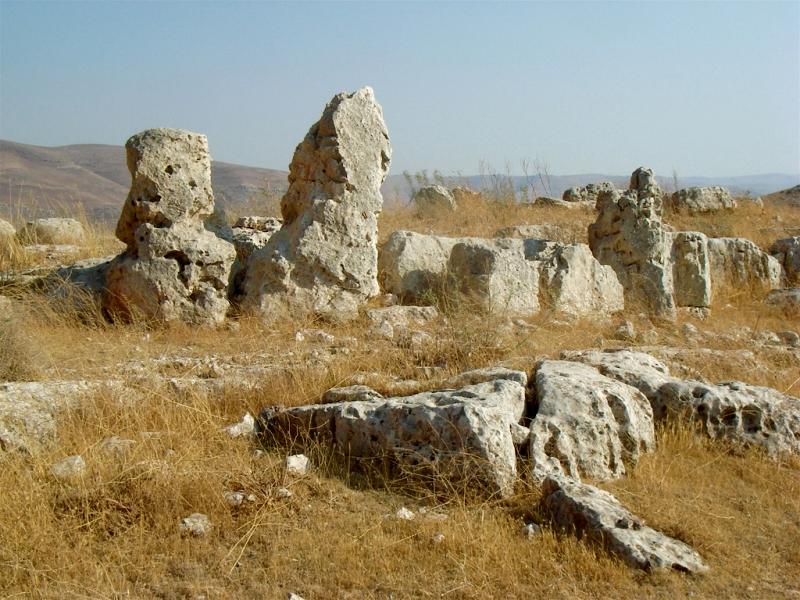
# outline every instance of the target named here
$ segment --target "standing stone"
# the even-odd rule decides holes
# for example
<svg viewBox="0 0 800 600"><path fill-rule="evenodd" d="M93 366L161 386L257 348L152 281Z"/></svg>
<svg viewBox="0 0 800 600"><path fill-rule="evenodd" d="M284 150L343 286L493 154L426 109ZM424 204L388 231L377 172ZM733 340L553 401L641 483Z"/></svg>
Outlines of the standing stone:
<svg viewBox="0 0 800 600"><path fill-rule="evenodd" d="M150 129L134 136L126 142L127 162L132 178L131 188L116 229L117 237L127 245L126 251L113 260L107 271L107 292L104 299L105 308L112 314L127 318L137 315L150 319L216 326L224 320L228 309L227 288L230 270L236 254L233 245L205 229L204 220L214 212L207 139L204 135L173 129Z"/></svg>
<svg viewBox="0 0 800 600"><path fill-rule="evenodd" d="M445 187L437 184L438 185L426 186L421 188L414 194L413 201L418 211L425 213L439 211L455 211L457 207L453 194Z"/></svg>
<svg viewBox="0 0 800 600"><path fill-rule="evenodd" d="M621 194L614 190L601 192L597 199L598 219L588 229L589 245L594 255L600 262L613 268L625 290L626 302L645 302L656 316L674 321L676 313L673 291L672 269L668 239L662 223L662 195L651 169L639 168L632 174L630 190Z"/></svg>
<svg viewBox="0 0 800 600"><path fill-rule="evenodd" d="M281 202L283 227L271 237L267 245L250 256L244 283L243 308L272 320L287 310L296 314L312 314L337 320L352 318L365 300L380 293L377 277L377 221L383 202L380 187L389 168L391 150L381 108L376 102L371 88L366 87L356 92L338 94L327 105L319 121L313 125L296 150L290 167L289 188Z"/></svg>
<svg viewBox="0 0 800 600"><path fill-rule="evenodd" d="M711 307L712 291L711 273L708 249L708 239L705 234L697 232L675 232L668 235L671 240L671 254L674 297L677 306L686 307L702 307Z"/></svg>
<svg viewBox="0 0 800 600"><path fill-rule="evenodd" d="M729 289L740 290L744 287L754 289L773 289L781 286L783 274L781 265L776 258L763 251L753 242L744 238L713 238L708 240L708 247L713 286L715 290Z"/></svg>

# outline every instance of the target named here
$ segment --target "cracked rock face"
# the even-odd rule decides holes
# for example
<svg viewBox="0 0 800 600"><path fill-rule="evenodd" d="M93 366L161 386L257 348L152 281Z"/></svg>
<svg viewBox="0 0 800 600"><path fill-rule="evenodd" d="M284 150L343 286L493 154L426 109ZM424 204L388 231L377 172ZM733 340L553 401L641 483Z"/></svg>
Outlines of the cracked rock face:
<svg viewBox="0 0 800 600"><path fill-rule="evenodd" d="M507 496L512 493L516 476L516 458L512 429L523 416L525 405L525 388L519 382L507 379L487 381L455 390L426 392L406 397L386 398L364 386L337 389L329 397L355 400L264 411L261 420L261 435L283 441L314 439L327 442L351 459L365 460L367 464L388 464L401 476L408 473L441 476L451 481L467 480L493 494Z"/></svg>
<svg viewBox="0 0 800 600"><path fill-rule="evenodd" d="M380 187L389 168L391 149L382 111L369 87L356 92L338 94L327 105L320 120L314 124L296 150L290 167L289 188L281 202L283 225L264 246L249 257L244 285L243 308L271 321L288 311L293 314L311 314L337 320L353 318L365 300L379 294L377 275L377 219L383 203Z"/></svg>
<svg viewBox="0 0 800 600"><path fill-rule="evenodd" d="M582 476L602 480L614 479L625 475L627 465L635 465L642 454L655 449L655 443L652 410L646 397L635 388L600 374L595 368L579 363L547 360L540 363L534 376L533 387L537 412L530 424L529 452L534 479L541 480L552 474L564 474L579 480Z"/></svg>
<svg viewBox="0 0 800 600"><path fill-rule="evenodd" d="M723 439L744 445L763 447L772 457L784 454L800 454L800 400L773 389L739 382L727 382L712 384L672 377L665 365L648 354L623 350L608 351L590 350L579 352L567 352L562 355L566 358L592 365L602 373L641 390L650 402L655 420L671 418L687 418L699 421L710 437Z"/></svg>
<svg viewBox="0 0 800 600"><path fill-rule="evenodd" d="M640 168L632 174L630 190L621 194L615 190L601 192L597 199L598 219L588 230L589 245L595 257L603 264L613 268L625 290L626 301L646 302L655 316L670 320L675 320L676 310L673 295L673 281L668 238L662 223L662 195L651 170Z"/></svg>
<svg viewBox="0 0 800 600"><path fill-rule="evenodd" d="M117 226L117 237L128 245L126 251L113 260L107 270L107 291L104 297L104 307L110 314L129 319L135 315L162 321L178 321L207 326L217 325L225 319L228 308L227 289L230 271L235 258L234 246L205 229L204 219L213 213L214 203L210 180L210 160L205 136L180 130L154 129L133 136L127 143L128 164L132 177L131 189Z"/></svg>
<svg viewBox="0 0 800 600"><path fill-rule="evenodd" d="M698 553L689 546L645 525L641 519L631 513L611 494L598 488L562 477L547 477L543 485L542 507L550 514L553 522L556 526L573 531L579 536L604 547L630 566L648 571L670 569L686 572L699 573L707 572L708 568Z"/></svg>

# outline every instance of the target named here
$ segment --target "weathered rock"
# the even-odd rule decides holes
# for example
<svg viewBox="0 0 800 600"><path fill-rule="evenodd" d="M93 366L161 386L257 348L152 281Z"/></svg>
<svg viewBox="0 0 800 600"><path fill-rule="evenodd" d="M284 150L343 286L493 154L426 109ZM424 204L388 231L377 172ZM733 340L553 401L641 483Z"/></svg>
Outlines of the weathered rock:
<svg viewBox="0 0 800 600"><path fill-rule="evenodd" d="M537 239L555 241L567 241L568 234L564 229L558 226L550 224L536 224L532 225L521 225L502 228L495 232L494 238L510 238Z"/></svg>
<svg viewBox="0 0 800 600"><path fill-rule="evenodd" d="M82 225L79 221L69 218L41 218L26 223L17 233L18 239L26 246L37 244L44 245L81 245L85 240L85 233Z"/></svg>
<svg viewBox="0 0 800 600"><path fill-rule="evenodd" d="M458 208L453 195L446 187L437 184L420 188L413 196L413 201L417 209L421 212L448 211L454 211Z"/></svg>
<svg viewBox="0 0 800 600"><path fill-rule="evenodd" d="M778 240L770 247L770 253L783 267L788 285L800 285L800 236L794 237Z"/></svg>
<svg viewBox="0 0 800 600"><path fill-rule="evenodd" d="M540 196L534 200L533 204L540 207L546 207L561 208L573 210L578 210L591 211L595 209L594 203L585 201L568 201L561 199L544 196Z"/></svg>
<svg viewBox="0 0 800 600"><path fill-rule="evenodd" d="M338 320L355 317L363 301L380 293L377 278L377 219L383 204L380 188L389 167L391 149L381 110L370 87L351 94L343 93L333 98L296 150L290 167L289 188L281 202L284 226L275 233L266 246L250 255L245 279L243 307L270 320L286 312L313 314Z"/></svg>
<svg viewBox="0 0 800 600"><path fill-rule="evenodd" d="M168 228L157 228L147 222L137 229L136 245L114 259L107 271L107 292L103 304L110 314L128 319L137 316L168 322L178 321L207 326L214 326L224 322L229 306L227 292L230 270L235 258L235 251L232 245L192 222L180 222Z"/></svg>
<svg viewBox="0 0 800 600"><path fill-rule="evenodd" d="M15 238L16 234L16 230L12 224L7 221L0 219L0 245L4 245L11 242Z"/></svg>
<svg viewBox="0 0 800 600"><path fill-rule="evenodd" d="M624 350L610 351L562 352L562 357L592 365L602 373L639 389L650 401L655 419L680 418L699 421L710 437L726 439L732 442L763 447L772 456L800 453L800 400L772 389L739 382L726 382L716 385L672 377L665 365L648 354Z"/></svg>
<svg viewBox="0 0 800 600"><path fill-rule="evenodd" d="M562 195L562 200L569 202L583 202L595 204L600 193L608 191L615 191L616 187L612 182L604 181L605 182L593 183L583 186L578 186L572 187L564 191Z"/></svg>
<svg viewBox="0 0 800 600"><path fill-rule="evenodd" d="M303 454L299 454L286 457L285 464L285 469L287 473L294 475L303 476L308 473L310 462L308 457Z"/></svg>
<svg viewBox="0 0 800 600"><path fill-rule="evenodd" d="M777 307L788 316L796 316L800 317L800 288L794 288L778 289L770 291L765 300L767 304Z"/></svg>
<svg viewBox="0 0 800 600"><path fill-rule="evenodd" d="M541 305L555 311L577 316L615 313L624 309L624 290L612 268L602 264L594 257L588 245L582 244L538 246L543 249L539 252L529 252L528 259L540 262L539 297Z"/></svg>
<svg viewBox="0 0 800 600"><path fill-rule="evenodd" d="M780 287L782 280L782 268L777 259L764 252L755 244L749 240L742 238L712 238L707 241L711 271L711 280L715 291L726 288L739 289L743 286L750 288L769 289Z"/></svg>
<svg viewBox="0 0 800 600"><path fill-rule="evenodd" d="M382 246L379 253L379 269L381 281L384 291L392 293L407 301L423 301L431 295L440 293L444 290L449 259L453 248L457 243L473 240L477 238L452 238L422 234L406 231L395 231Z"/></svg>
<svg viewBox="0 0 800 600"><path fill-rule="evenodd" d="M687 212L690 214L703 213L734 209L737 207L737 203L728 190L722 187L716 186L708 187L693 187L682 189L677 191L671 196L670 205L671 209L678 212Z"/></svg>
<svg viewBox="0 0 800 600"><path fill-rule="evenodd" d="M254 434L256 429L254 417L248 412L242 418L240 422L229 425L223 428L223 431L228 435L233 438L246 437Z"/></svg>
<svg viewBox="0 0 800 600"><path fill-rule="evenodd" d="M150 224L157 228L168 228L178 223L190 221L202 226L202 222L214 213L214 199L211 184L211 166L206 135L181 130L157 128L146 130L131 137L126 143L127 165L132 177L131 187L116 228L116 236L131 248L136 246L137 229L144 224Z"/></svg>
<svg viewBox="0 0 800 600"><path fill-rule="evenodd" d="M212 528L212 524L208 516L202 513L194 513L184 518L180 522L179 527L180 531L199 537L208 534Z"/></svg>
<svg viewBox="0 0 800 600"><path fill-rule="evenodd" d="M671 251L672 273L675 304L680 307L710 307L712 298L711 269L708 248L708 239L704 234L697 232L677 232L667 234L667 240L671 240Z"/></svg>
<svg viewBox="0 0 800 600"><path fill-rule="evenodd" d="M52 465L50 470L52 475L58 479L67 480L79 476L86 470L87 466L85 461L81 455L72 455Z"/></svg>
<svg viewBox="0 0 800 600"><path fill-rule="evenodd" d="M353 402L357 401L362 402L366 401L379 400L384 398L382 395L366 385L351 385L351 386L331 388L324 393L322 399L323 404L346 402Z"/></svg>
<svg viewBox="0 0 800 600"><path fill-rule="evenodd" d="M456 244L452 249L448 263L448 274L457 290L486 310L502 314L517 315L529 315L539 312L539 266L537 262L527 260L525 255L524 240L502 239L493 240L475 240Z"/></svg>
<svg viewBox="0 0 800 600"><path fill-rule="evenodd" d="M598 219L588 229L589 245L594 255L602 264L612 266L625 291L626 301L646 303L657 317L674 320L676 312L673 296L672 268L670 260L670 249L662 223L662 205L661 192L650 169L639 168L631 176L631 190L621 194L614 190L602 192L597 199Z"/></svg>
<svg viewBox="0 0 800 600"><path fill-rule="evenodd" d="M234 229L248 229L268 233L273 233L277 231L282 227L283 223L281 219L275 217L253 216L245 216L237 219L237 220L233 226Z"/></svg>
<svg viewBox="0 0 800 600"><path fill-rule="evenodd" d="M127 319L137 316L164 321L178 321L211 326L221 324L228 310L227 287L235 253L234 246L206 229L203 221L215 210L210 178L210 161L205 135L172 129L152 129L133 136L126 144L128 165L132 178L131 188L117 226L117 237L128 246L126 251L113 260L107 271L104 306L110 314Z"/></svg>
<svg viewBox="0 0 800 600"><path fill-rule="evenodd" d="M612 494L590 485L563 477L547 477L543 485L542 507L549 513L556 526L573 531L579 536L602 546L630 566L646 570L673 569L684 572L701 573L706 572L708 568L696 551L686 544L665 535L647 526L623 506Z"/></svg>
<svg viewBox="0 0 800 600"><path fill-rule="evenodd" d="M372 464L381 460L404 475L421 470L430 475L456 480L469 479L487 488L489 492L506 496L512 492L516 475L516 459L511 429L522 417L525 405L525 388L515 381L494 380L452 391L427 392L408 397L390 398L265 410L260 420L261 435L284 442L313 438L327 442L351 460L362 459Z"/></svg>
<svg viewBox="0 0 800 600"><path fill-rule="evenodd" d="M635 465L643 453L654 449L655 445L652 411L647 399L638 389L602 375L594 367L572 362L547 360L539 363L534 376L534 390L536 414L530 424L530 436L529 455L531 460L533 477L540 481L548 475L562 473L579 480L583 476L602 480L620 478L626 471L626 464Z"/></svg>

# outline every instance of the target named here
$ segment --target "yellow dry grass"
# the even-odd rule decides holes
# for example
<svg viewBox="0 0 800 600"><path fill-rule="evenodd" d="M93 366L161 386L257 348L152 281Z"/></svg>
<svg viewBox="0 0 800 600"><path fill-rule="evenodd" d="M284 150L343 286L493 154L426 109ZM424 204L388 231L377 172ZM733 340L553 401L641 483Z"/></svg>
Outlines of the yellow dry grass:
<svg viewBox="0 0 800 600"><path fill-rule="evenodd" d="M121 379L137 391L120 394L111 389L90 396L81 406L62 415L58 443L33 456L12 453L0 456L0 596L43 598L285 598L291 590L306 598L680 598L774 598L800 595L800 460L773 461L759 452L707 440L687 426L665 426L657 432L658 447L618 482L602 484L649 524L696 547L712 568L708 575L648 574L631 570L598 549L545 527L542 536L527 540L519 531L526 521L545 522L537 509L539 490L523 478L508 501L482 500L456 490L439 495L407 482L357 477L320 448L309 448L315 467L307 478L290 478L281 467L285 451L267 446L257 455L251 442L229 439L220 428L268 405L297 405L318 401L323 392L360 374L379 391L391 393L395 380L417 379L416 389L434 388L440 378L471 368L500 364L530 370L537 358L557 357L562 350L629 345L675 347L671 368L716 380L735 378L800 394L798 355L729 335L739 327L777 331L799 327L748 296L726 295L705 322L683 315L675 325L655 324L633 307L617 318L567 321L547 313L527 320L527 327L511 326L502 315L477 315L465 301L445 303L446 316L426 328L435 341L418 349L367 338L367 319L339 326L309 322L264 324L243 318L236 330L200 331L187 327L154 328L145 323L113 325L50 305L39 297L17 290L15 317L1 322L0 379ZM406 210L386 211L381 218L381 237L396 228L456 235L490 235L503 226L545 222L563 224L578 239L593 216L576 212L478 203L458 213L423 219ZM251 388L238 381L209 392L175 390L164 378L211 377L197 362L215 356L223 363L266 367ZM320 326L340 340L356 339L323 360L314 341L295 341L295 331ZM71 454L82 454L89 467L83 476L65 483L50 476L50 465ZM178 522L195 511L209 515L214 528L200 539L180 533ZM632 343L613 340L614 329L624 317L645 337ZM445 520L419 514L412 522L390 518L400 506L448 515ZM101 441L115 435L135 442L126 453L107 451ZM700 346L688 344L681 327L689 321L706 334ZM254 497L235 508L225 503L225 491L241 491ZM288 500L277 496L281 486L294 492ZM755 236L740 222L736 235ZM133 374L124 368L136 362L142 369Z"/></svg>

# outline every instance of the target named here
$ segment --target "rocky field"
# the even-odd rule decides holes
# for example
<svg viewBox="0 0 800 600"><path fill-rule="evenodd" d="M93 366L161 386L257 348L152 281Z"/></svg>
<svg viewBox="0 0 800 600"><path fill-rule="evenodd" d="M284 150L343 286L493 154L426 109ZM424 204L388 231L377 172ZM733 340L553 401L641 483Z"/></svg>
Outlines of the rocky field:
<svg viewBox="0 0 800 600"><path fill-rule="evenodd" d="M371 90L336 96L296 149L279 215L215 214L206 137L177 130L147 130L127 141L132 186L115 232L79 219L0 224L0 592L11 597L74 598L296 598L679 597L800 598L800 211L792 202L733 197L721 188L693 188L666 195L646 167L635 170L627 191L603 182L523 205L463 188L424 188L407 208L382 209L380 189L392 157L388 134Z"/></svg>

